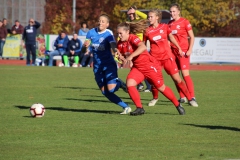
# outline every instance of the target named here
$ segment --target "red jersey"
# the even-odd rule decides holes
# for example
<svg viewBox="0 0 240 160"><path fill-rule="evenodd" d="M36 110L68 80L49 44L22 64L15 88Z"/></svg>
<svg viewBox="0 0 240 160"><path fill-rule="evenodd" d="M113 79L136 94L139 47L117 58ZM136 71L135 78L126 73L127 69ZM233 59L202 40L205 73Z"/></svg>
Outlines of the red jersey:
<svg viewBox="0 0 240 160"><path fill-rule="evenodd" d="M150 44L150 54L158 60L163 60L168 59L172 57L171 55L172 55L170 47L168 41L168 36L171 32L171 31L167 24L160 24L155 28L152 26L151 25L148 29L147 27L144 37L144 41L145 41L149 40Z"/></svg>
<svg viewBox="0 0 240 160"><path fill-rule="evenodd" d="M130 33L128 41L121 41L119 40L117 44L117 47L120 53L125 56L125 52L126 54L127 52L131 54L138 48L138 44L141 42L143 42L135 35ZM150 65L147 63L154 61L154 58L149 54L147 50L146 50L140 54L132 59L133 65L134 67L139 68L144 68Z"/></svg>
<svg viewBox="0 0 240 160"><path fill-rule="evenodd" d="M183 51L185 52L187 51L189 47L188 36L188 31L192 30L192 27L190 23L187 19L181 17L176 21L172 20L168 22L169 27L172 31L172 34L176 40ZM173 44L171 42L171 47L176 48L178 48Z"/></svg>

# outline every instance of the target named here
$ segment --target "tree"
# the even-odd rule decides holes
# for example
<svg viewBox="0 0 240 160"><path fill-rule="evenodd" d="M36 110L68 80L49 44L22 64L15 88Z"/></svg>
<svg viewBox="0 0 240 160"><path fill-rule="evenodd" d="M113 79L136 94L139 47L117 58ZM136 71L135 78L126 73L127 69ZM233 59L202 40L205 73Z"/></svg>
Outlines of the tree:
<svg viewBox="0 0 240 160"><path fill-rule="evenodd" d="M223 27L219 28L216 29L216 36L221 37L240 37L240 2L236 0L231 0L229 7L232 11L233 10L236 17L236 19L231 21L229 24Z"/></svg>
<svg viewBox="0 0 240 160"><path fill-rule="evenodd" d="M215 36L215 32L217 28L226 26L227 25L233 20L237 18L235 16L233 11L229 9L229 1L221 0L217 0L213 1L209 0L200 0L202 1L196 0L177 0L177 3L179 3L181 7L181 12L183 17L187 18L191 23L193 27L195 34L200 36L202 35Z"/></svg>
<svg viewBox="0 0 240 160"><path fill-rule="evenodd" d="M45 34L57 34L61 31L63 30L68 33L72 33L72 29L71 29L73 24L72 17L72 9L71 4L72 6L72 0L46 0L45 11L45 21L42 28L42 32Z"/></svg>

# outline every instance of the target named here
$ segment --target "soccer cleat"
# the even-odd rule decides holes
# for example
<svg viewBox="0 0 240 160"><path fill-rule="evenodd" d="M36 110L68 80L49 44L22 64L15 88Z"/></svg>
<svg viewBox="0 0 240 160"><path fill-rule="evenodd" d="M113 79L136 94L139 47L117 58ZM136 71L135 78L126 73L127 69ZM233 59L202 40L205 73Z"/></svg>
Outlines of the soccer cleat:
<svg viewBox="0 0 240 160"><path fill-rule="evenodd" d="M181 103L187 103L188 102L186 97L182 97L184 98L180 98L178 101Z"/></svg>
<svg viewBox="0 0 240 160"><path fill-rule="evenodd" d="M117 79L120 83L120 88L122 88L127 94L128 92L127 87L125 83L119 78Z"/></svg>
<svg viewBox="0 0 240 160"><path fill-rule="evenodd" d="M141 91L144 87L142 83L138 84L137 87L138 91Z"/></svg>
<svg viewBox="0 0 240 160"><path fill-rule="evenodd" d="M155 106L156 102L157 104L158 99L152 99L148 104L148 106Z"/></svg>
<svg viewBox="0 0 240 160"><path fill-rule="evenodd" d="M131 112L131 108L129 107L125 107L127 108L124 108L123 112L120 113L121 115L125 114L129 114Z"/></svg>
<svg viewBox="0 0 240 160"><path fill-rule="evenodd" d="M194 107L198 107L198 105L195 98L193 98L189 101L189 105L190 105Z"/></svg>
<svg viewBox="0 0 240 160"><path fill-rule="evenodd" d="M142 92L151 92L151 90L147 89L146 89Z"/></svg>
<svg viewBox="0 0 240 160"><path fill-rule="evenodd" d="M180 115L185 115L185 111L183 107L182 107L180 103L179 106L176 107L176 108L178 111Z"/></svg>
<svg viewBox="0 0 240 160"><path fill-rule="evenodd" d="M130 115L136 116L137 115L141 115L145 113L145 110L142 108L136 108L136 110L132 112L130 112Z"/></svg>

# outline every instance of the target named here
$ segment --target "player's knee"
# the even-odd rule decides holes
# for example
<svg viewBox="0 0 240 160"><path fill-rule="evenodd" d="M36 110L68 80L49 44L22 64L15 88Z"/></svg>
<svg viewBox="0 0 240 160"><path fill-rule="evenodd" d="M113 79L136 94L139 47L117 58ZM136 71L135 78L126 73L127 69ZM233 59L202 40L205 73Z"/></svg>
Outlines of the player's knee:
<svg viewBox="0 0 240 160"><path fill-rule="evenodd" d="M117 91L119 89L120 85L120 83L118 83L116 79L109 81L108 84L108 91L109 93L113 93Z"/></svg>

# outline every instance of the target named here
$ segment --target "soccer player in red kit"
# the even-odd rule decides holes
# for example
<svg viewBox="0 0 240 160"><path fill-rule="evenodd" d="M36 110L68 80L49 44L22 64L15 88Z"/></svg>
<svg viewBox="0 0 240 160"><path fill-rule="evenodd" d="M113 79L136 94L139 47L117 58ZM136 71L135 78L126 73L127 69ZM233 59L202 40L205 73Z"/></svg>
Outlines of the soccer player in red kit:
<svg viewBox="0 0 240 160"><path fill-rule="evenodd" d="M183 52L183 54L179 54L178 49L176 46L171 43L171 47L172 51L176 58L176 62L178 66L179 70L181 70L182 75L185 82L192 98L192 100L196 101L194 91L194 85L189 73L190 65L190 57L194 43L194 34L190 23L187 19L180 17L180 12L181 10L179 5L177 4L172 4L170 7L170 13L173 19L168 23L169 27L172 31L172 34L177 41L181 48ZM180 100L178 100L182 103L186 103L186 99L183 93L180 90ZM187 38L189 37L190 39Z"/></svg>
<svg viewBox="0 0 240 160"><path fill-rule="evenodd" d="M149 10L148 17L150 25L146 30L144 36L144 40L146 43L147 39L150 43L150 53L159 63L171 77L175 83L176 87L186 96L188 100L190 105L195 106L197 106L196 102L192 99L187 88L185 84L182 80L179 74L179 72L175 61L173 56L168 42L168 38L174 44L178 51L178 53L182 54L183 52L173 36L167 24L162 24L160 23L162 18L162 13L161 11L157 9ZM153 87L152 90L153 95L153 99L149 102L148 106L154 106L158 99L158 91L157 89Z"/></svg>
<svg viewBox="0 0 240 160"><path fill-rule="evenodd" d="M145 77L149 82L151 84L155 87L167 98L172 102L178 111L180 115L185 115L185 110L178 101L171 89L167 86L165 86L163 78L161 71L161 68L155 58L150 55L147 51L147 47L145 45L136 35L132 34L131 35L132 31L143 30L143 25L138 24L136 25L132 22L130 23L122 23L118 25L117 29L118 35L120 39L117 45L119 58L124 60L124 63L130 65L131 69L127 77L127 84L128 92L131 98L136 106L136 110L130 113L130 115L140 115L145 113L141 101L139 93L136 88L137 84L144 80ZM126 59L122 58L123 55Z"/></svg>

